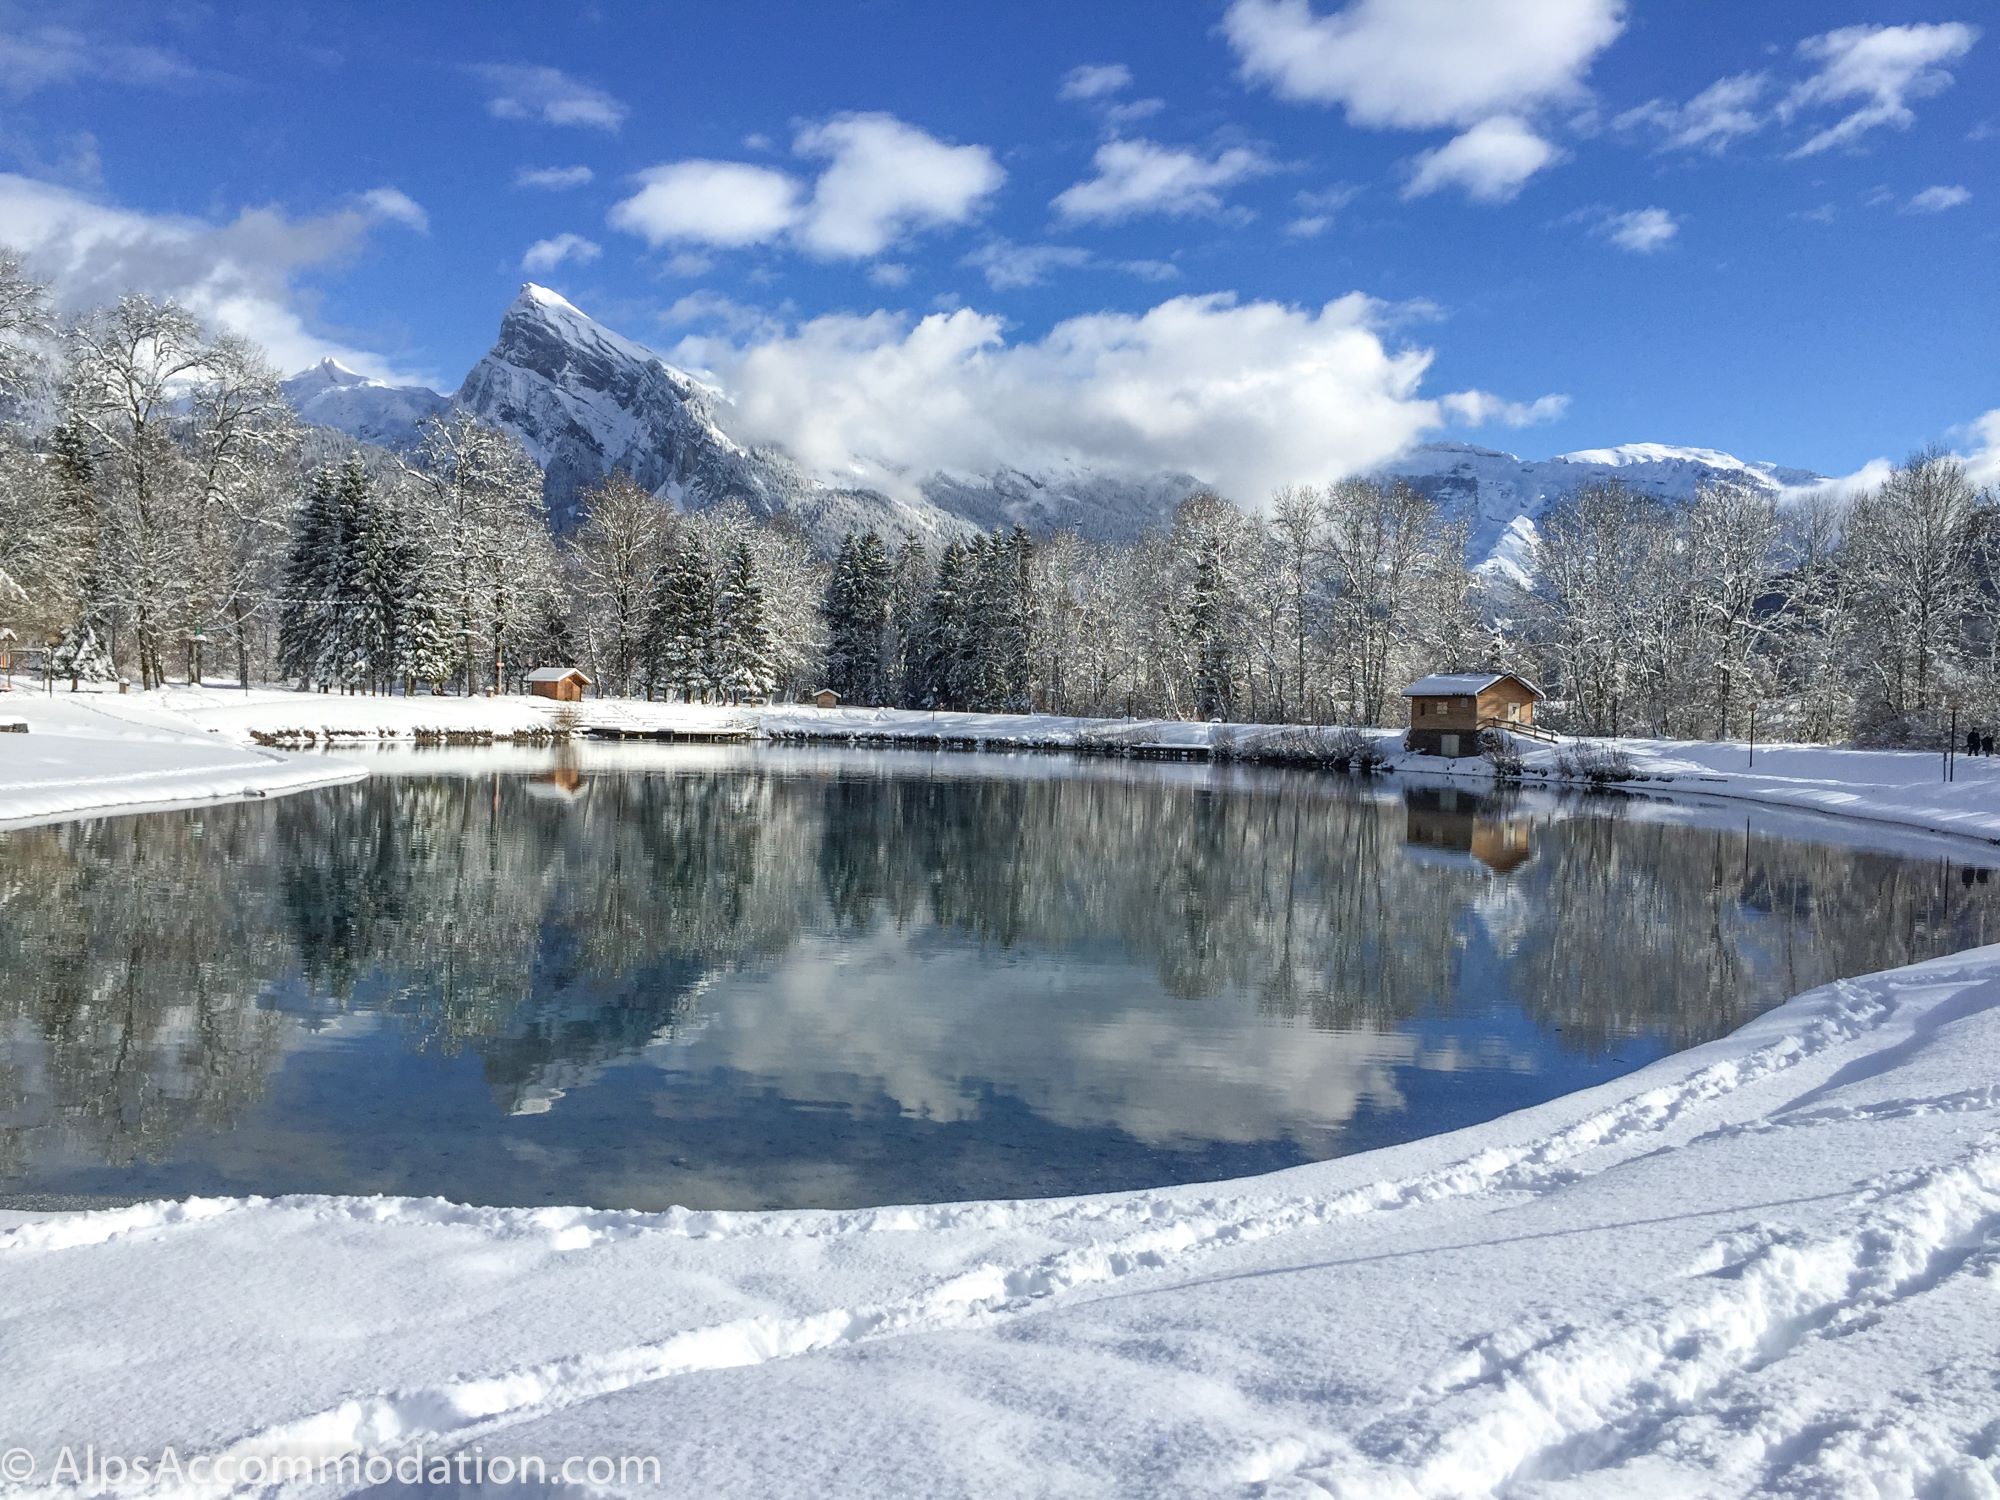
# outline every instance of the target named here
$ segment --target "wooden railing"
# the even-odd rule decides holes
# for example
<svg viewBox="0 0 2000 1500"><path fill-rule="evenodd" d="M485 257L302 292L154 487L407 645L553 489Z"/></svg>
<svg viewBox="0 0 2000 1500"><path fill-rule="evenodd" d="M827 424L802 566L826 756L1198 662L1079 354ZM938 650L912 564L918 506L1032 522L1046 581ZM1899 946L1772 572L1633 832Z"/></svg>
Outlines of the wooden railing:
<svg viewBox="0 0 2000 1500"><path fill-rule="evenodd" d="M1530 723L1507 720L1497 716L1488 715L1480 718L1476 723L1479 730L1495 729L1519 734L1546 743L1556 743L1559 737L1555 732Z"/></svg>

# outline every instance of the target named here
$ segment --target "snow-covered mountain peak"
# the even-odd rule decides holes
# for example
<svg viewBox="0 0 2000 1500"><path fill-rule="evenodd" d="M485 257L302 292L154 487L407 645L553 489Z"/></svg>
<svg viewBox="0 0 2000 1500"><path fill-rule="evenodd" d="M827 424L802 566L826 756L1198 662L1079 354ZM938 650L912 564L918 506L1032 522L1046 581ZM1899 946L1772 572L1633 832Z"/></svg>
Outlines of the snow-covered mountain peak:
<svg viewBox="0 0 2000 1500"><path fill-rule="evenodd" d="M1019 523L1037 531L1072 527L1091 538L1128 539L1167 521L1201 476L1117 473L1067 461L1001 469L989 474L939 473L914 477L922 498L896 499L856 485L853 475L808 475L784 454L731 439L729 402L715 387L595 320L557 291L526 282L503 314L497 340L453 395L384 384L327 359L285 382L285 393L303 418L388 447L408 446L424 419L446 409L465 411L513 433L545 470L547 499L559 526L578 520L577 496L608 473L621 469L651 492L684 509L738 499L759 515L789 514L822 546L833 547L848 527L879 527L888 536L947 535ZM1535 520L1562 497L1595 481L1614 479L1637 491L1676 501L1690 499L1703 484L1727 479L1775 493L1818 480L1810 471L1742 460L1718 450L1643 442L1583 450L1538 461L1459 440L1419 445L1376 471L1380 477L1408 480L1468 526L1470 561L1495 563L1486 573L1520 581L1531 567Z"/></svg>

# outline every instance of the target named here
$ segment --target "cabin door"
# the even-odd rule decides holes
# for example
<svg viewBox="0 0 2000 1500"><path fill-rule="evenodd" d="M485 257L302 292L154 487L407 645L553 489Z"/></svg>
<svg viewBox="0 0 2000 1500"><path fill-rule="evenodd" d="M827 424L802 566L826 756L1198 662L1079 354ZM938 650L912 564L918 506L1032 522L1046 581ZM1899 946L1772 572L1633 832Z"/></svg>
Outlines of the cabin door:
<svg viewBox="0 0 2000 1500"><path fill-rule="evenodd" d="M1443 757L1450 758L1456 758L1461 755L1460 742L1460 735L1452 733L1445 733L1440 736L1440 752Z"/></svg>

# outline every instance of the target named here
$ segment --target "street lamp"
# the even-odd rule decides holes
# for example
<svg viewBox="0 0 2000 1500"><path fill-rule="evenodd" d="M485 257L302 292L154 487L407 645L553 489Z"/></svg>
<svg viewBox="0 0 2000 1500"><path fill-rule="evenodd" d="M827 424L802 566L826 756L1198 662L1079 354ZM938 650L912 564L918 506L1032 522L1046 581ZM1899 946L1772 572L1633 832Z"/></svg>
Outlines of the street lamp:
<svg viewBox="0 0 2000 1500"><path fill-rule="evenodd" d="M17 633L10 627L0 627L0 691L12 691L12 682L14 644L18 639Z"/></svg>
<svg viewBox="0 0 2000 1500"><path fill-rule="evenodd" d="M1945 756L1944 779L1948 782L1955 781L1955 761L1957 745L1957 722L1961 701L1958 694L1954 693L1948 696L1950 723L1945 748Z"/></svg>

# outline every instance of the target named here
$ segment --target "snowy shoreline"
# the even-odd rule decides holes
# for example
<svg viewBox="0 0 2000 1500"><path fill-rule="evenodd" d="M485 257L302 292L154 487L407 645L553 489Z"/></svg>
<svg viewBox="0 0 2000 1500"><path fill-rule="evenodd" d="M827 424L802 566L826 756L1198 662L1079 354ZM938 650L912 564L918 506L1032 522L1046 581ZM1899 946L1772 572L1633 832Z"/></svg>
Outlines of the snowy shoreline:
<svg viewBox="0 0 2000 1500"><path fill-rule="evenodd" d="M1252 1178L1093 1197L822 1212L729 1213L480 1208L395 1198L192 1199L81 1213L0 1213L0 1319L11 1332L0 1434L42 1465L9 1493L72 1494L48 1468L61 1449L243 1461L269 1455L650 1454L681 1493L1556 1495L1827 1493L2000 1495L2000 1131L2000 946L1813 989L1721 1038L1603 1085L1446 1135ZM251 730L545 727L553 706L529 700L338 699L186 688L145 697L5 702L31 733L0 741L0 817L108 792L231 796L367 776L368 766L245 748ZM1760 746L1754 773L1741 747L1637 744L1633 756L1662 803L1722 797L1987 841L2000 837L2000 772L1972 762L1946 787L1931 756ZM985 738L1076 736L1088 721L770 708L746 713L767 732ZM128 1476L89 1493L226 1494L232 1484L151 1484ZM17 772L19 750L96 757L92 764ZM1163 744L1205 745L1213 725L1157 726ZM1455 768L1399 754L1398 770L1446 775ZM286 1494L337 1494L348 1486L307 1481Z"/></svg>

